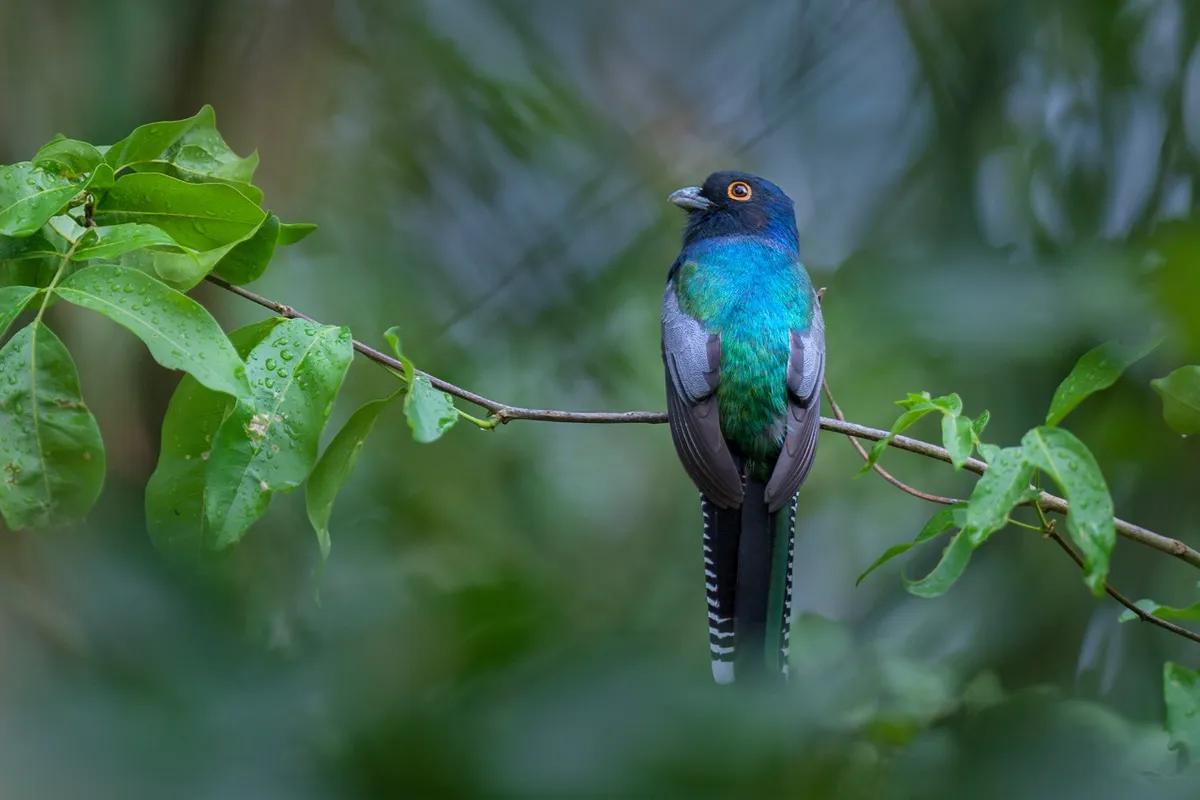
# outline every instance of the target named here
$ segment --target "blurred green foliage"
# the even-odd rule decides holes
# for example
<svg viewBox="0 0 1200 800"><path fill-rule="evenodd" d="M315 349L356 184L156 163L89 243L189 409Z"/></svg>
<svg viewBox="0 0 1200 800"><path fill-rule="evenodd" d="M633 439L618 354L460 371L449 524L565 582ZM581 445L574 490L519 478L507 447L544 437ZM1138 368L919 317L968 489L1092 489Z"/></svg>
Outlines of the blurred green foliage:
<svg viewBox="0 0 1200 800"><path fill-rule="evenodd" d="M321 233L280 254L256 289L371 341L396 324L418 365L507 401L567 408L660 408L657 306L681 224L662 196L716 168L743 167L775 179L796 199L802 244L826 299L830 381L851 420L887 426L893 398L924 389L993 410L988 440L1012 444L1041 420L1060 380L1096 344L1166 331L1166 343L1064 423L1097 455L1119 515L1194 544L1196 446L1167 427L1151 380L1198 360L1196 179L1200 177L1200 14L1181 0L1059 2L672 4L386 3L381 0L11 3L0 6L0 164L26 159L58 131L86 141L114 141L145 120L182 118L211 101L234 152L263 151L257 179L281 217L316 221ZM86 525L43 534L0 535L0 794L18 796L428 796L1195 797L1197 777L1167 747L1190 739L1186 723L1164 730L1162 662L1195 663L1194 647L1143 625L1117 625L1118 608L1083 591L1074 567L1039 536L1016 529L994 537L946 598L929 602L906 595L892 563L857 589L853 580L886 546L911 539L931 510L858 471L855 452L828 436L800 501L792 680L786 698L713 688L707 676L698 521L693 492L660 428L512 424L492 433L458 425L433 447L412 442L398 403L384 409L333 514L333 552L323 563L300 496L284 494L240 545L200 565L163 558L148 539L142 498L175 379L107 321L53 305L45 315L69 346L108 450L108 485ZM1184 566L1119 542L1111 577L1126 593L1185 607L1194 601L1195 581ZM893 454L893 468L922 489L963 495L970 482L943 466ZM333 424L395 386L382 369L352 368ZM257 308L202 287L195 293L228 330L263 318ZM914 574L937 561L937 544L915 551Z"/></svg>

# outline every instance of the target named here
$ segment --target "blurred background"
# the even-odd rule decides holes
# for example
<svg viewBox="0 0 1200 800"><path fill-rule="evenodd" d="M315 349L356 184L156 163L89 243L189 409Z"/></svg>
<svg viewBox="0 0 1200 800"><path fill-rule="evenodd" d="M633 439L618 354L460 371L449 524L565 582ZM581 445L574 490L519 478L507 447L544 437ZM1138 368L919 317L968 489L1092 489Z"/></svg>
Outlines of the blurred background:
<svg viewBox="0 0 1200 800"><path fill-rule="evenodd" d="M662 408L658 302L684 220L664 195L723 167L750 170L775 180L795 199L803 252L825 297L830 383L851 420L887 427L906 391L961 392L969 414L992 410L991 440L1008 445L1042 419L1054 389L1079 355L1105 339L1166 331L1169 342L1067 421L1098 455L1121 516L1198 544L1197 446L1168 432L1149 380L1199 356L1200 8L1183 0L905 0L601 3L353 0L33 2L0 3L0 164L25 159L56 132L105 144L147 121L183 117L212 102L223 134L240 153L259 148L268 202L284 219L319 223L318 234L281 254L255 289L376 344L396 324L419 367L507 402L570 409ZM1196 647L1145 625L1117 625L1118 607L1090 597L1074 565L1041 536L1013 528L995 537L944 599L910 598L898 577L933 565L936 543L855 585L855 578L886 546L912 538L934 509L870 477L854 480L859 460L846 442L827 433L800 502L792 678L785 697L714 687L708 673L698 505L663 426L571 426L521 422L488 434L461 424L431 447L412 443L399 413L383 417L333 515L333 554L323 565L298 494L282 496L241 545L198 566L164 557L146 537L141 493L155 462L161 417L178 377L157 367L134 337L83 312L53 308L51 321L71 346L110 455L106 492L86 526L34 535L0 532L0 795L7 797L1086 797L1197 797L1195 775L1180 774L1162 728L1161 662L1197 663ZM1182 605L1194 601L1196 577L1182 564L1119 541L1112 579L1126 594ZM884 461L921 488L963 495L971 483L942 465L893 451ZM355 364L330 426L392 385L382 369ZM228 328L261 318L262 310L202 285L196 293Z"/></svg>

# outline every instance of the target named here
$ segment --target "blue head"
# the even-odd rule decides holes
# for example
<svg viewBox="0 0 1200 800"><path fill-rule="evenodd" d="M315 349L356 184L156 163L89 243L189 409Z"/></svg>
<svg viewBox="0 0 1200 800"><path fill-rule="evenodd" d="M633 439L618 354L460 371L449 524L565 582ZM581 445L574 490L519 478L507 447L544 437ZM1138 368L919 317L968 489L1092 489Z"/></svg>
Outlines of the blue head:
<svg viewBox="0 0 1200 800"><path fill-rule="evenodd" d="M702 186L687 187L673 192L668 200L687 211L688 219L683 242L685 248L701 240L727 236L752 236L771 240L774 244L798 251L798 240L792 200L774 183L752 174L733 171L711 173Z"/></svg>

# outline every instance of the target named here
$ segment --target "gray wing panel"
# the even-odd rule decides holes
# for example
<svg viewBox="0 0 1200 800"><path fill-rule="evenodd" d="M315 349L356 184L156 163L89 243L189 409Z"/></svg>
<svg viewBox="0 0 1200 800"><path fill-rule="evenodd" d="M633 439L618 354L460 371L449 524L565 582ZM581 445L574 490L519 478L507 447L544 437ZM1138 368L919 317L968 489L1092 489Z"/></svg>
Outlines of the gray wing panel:
<svg viewBox="0 0 1200 800"><path fill-rule="evenodd" d="M683 466L701 492L719 507L729 508L741 505L742 487L740 474L721 433L719 412L715 390L719 382L720 344L718 337L709 334L699 322L679 309L673 282L669 282L664 296L662 318L662 343L667 387L668 417L673 440Z"/></svg>
<svg viewBox="0 0 1200 800"><path fill-rule="evenodd" d="M823 317L818 304L815 309L812 323L806 332L793 331L791 335L791 349L788 367L788 381L789 397L787 427L784 445L766 488L765 497L770 511L776 511L788 505L808 473L814 459L820 424L820 394L823 381L825 352Z"/></svg>

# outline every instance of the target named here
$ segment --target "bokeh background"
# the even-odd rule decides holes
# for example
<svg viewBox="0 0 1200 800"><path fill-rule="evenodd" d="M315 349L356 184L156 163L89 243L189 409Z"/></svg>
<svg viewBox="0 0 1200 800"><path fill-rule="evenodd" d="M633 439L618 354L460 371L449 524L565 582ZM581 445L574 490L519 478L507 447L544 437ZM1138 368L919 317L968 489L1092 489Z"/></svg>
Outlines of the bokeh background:
<svg viewBox="0 0 1200 800"><path fill-rule="evenodd" d="M1197 181L1200 177L1200 8L1183 0L810 0L760 3L352 0L0 3L0 163L25 159L55 133L110 143L141 122L189 115L207 101L235 150L260 149L268 203L285 219L318 222L319 234L282 253L255 289L376 343L387 326L400 325L409 352L425 370L512 403L576 409L662 408L657 309L683 220L664 195L721 167L769 176L795 198L803 251L826 298L830 382L851 420L887 427L906 391L961 392L969 414L992 410L991 440L1009 445L1042 418L1053 389L1079 355L1104 339L1168 333L1168 343L1067 422L1097 452L1121 515L1198 545L1197 446L1168 432L1148 381L1200 355ZM282 496L242 544L197 566L164 557L147 538L141 506L166 402L178 378L154 365L134 337L80 311L56 307L50 320L72 347L110 454L105 495L85 526L40 534L0 532L0 795L7 797L1090 797L1197 797L1195 775L1181 774L1162 727L1161 662L1197 663L1196 647L1141 625L1117 625L1118 607L1091 598L1072 564L1039 536L1015 528L995 537L948 596L930 602L906 596L899 576L930 567L937 544L855 586L855 576L887 546L912 537L933 509L858 471L848 443L827 433L800 503L792 682L784 695L712 687L707 663L698 506L663 427L514 424L488 434L461 424L434 446L413 444L399 414L384 417L334 512L332 557L322 564L298 494ZM1112 580L1129 595L1192 603L1196 580L1182 564L1119 542ZM924 489L963 494L971 483L942 465L892 452L886 462ZM365 362L354 365L333 422L391 387L385 372ZM229 328L261 318L262 310L205 286L196 293Z"/></svg>

